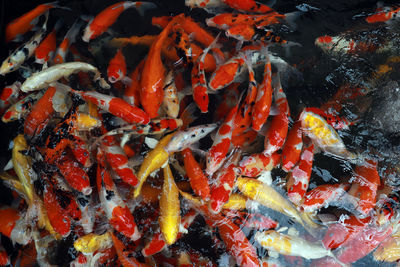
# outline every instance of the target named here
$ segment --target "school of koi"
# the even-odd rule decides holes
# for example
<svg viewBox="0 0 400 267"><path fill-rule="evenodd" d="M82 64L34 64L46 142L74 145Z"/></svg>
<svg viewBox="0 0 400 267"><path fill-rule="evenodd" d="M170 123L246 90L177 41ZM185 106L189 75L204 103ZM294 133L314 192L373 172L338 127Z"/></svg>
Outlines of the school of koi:
<svg viewBox="0 0 400 267"><path fill-rule="evenodd" d="M11 205L0 207L0 233L12 241L15 253L0 247L0 265L27 266L55 266L58 255L54 248L63 244L71 252L60 265L83 266L157 266L163 263L175 266L212 266L228 264L243 266L283 266L282 257L298 265L329 266L342 266L353 263L372 252L376 261L394 262L399 260L400 235L397 194L380 177L376 158L349 151L337 131L358 122L339 117L333 101L322 107L306 107L298 114L292 114L280 78L281 73L292 67L270 51L268 47L297 45L282 38L268 26L278 24L292 25L299 13L280 14L267 5L251 0L186 0L186 5L192 8L201 8L212 14L221 9L227 11L197 22L187 14L152 18L152 24L161 28L160 34L107 39L104 45L116 50L108 65L107 73L102 73L103 66L95 66L95 61L79 51L96 39L101 39L127 8L135 8L140 14L157 7L154 3L125 1L110 5L93 18L79 17L58 43L61 20L48 29L49 17L53 9L64 8L56 3L42 4L8 24L5 31L5 41L21 43L0 66L0 74L4 75L19 70L32 56L42 68L3 88L0 97L2 122L20 121L21 127L11 144L13 157L0 175L3 183L12 191L14 199ZM319 185L309 191L314 156L318 151L350 163L354 174L345 182ZM205 233L209 233L218 260L195 249L181 240L194 224ZM315 41L323 49L352 53L362 46L329 36L322 36ZM123 48L137 45L149 46L147 56L128 74ZM394 9L379 9L365 19L369 23L387 22L400 11ZM328 220L319 213L323 208L336 205L345 206L348 210ZM270 173L275 168L287 175L280 188L272 184ZM269 216L264 207L293 221L291 225ZM206 124L198 122L196 114L208 113Z"/></svg>

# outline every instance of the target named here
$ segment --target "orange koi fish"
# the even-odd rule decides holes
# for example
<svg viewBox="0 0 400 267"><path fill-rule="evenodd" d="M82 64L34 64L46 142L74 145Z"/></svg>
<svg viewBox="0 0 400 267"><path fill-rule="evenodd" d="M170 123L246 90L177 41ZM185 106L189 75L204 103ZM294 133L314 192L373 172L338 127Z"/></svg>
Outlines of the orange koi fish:
<svg viewBox="0 0 400 267"><path fill-rule="evenodd" d="M39 17L45 13L50 9L58 7L57 2L50 2L52 3L47 3L39 5L37 7L21 16L8 23L5 30L5 41L8 42L13 40L20 39L22 35L31 30L39 21Z"/></svg>
<svg viewBox="0 0 400 267"><path fill-rule="evenodd" d="M92 165L92 162L90 158L90 153L89 146L86 139L85 139L77 134L75 134L71 133L72 138L71 139L73 140L68 140L68 146L71 150L71 151L75 158L83 167L88 168Z"/></svg>
<svg viewBox="0 0 400 267"><path fill-rule="evenodd" d="M230 27L226 32L227 37L230 37L242 42L255 41L260 41L264 43L272 43L285 44L289 42L277 35L271 30L262 29L258 29L257 27L244 24L240 24L235 26Z"/></svg>
<svg viewBox="0 0 400 267"><path fill-rule="evenodd" d="M120 240L118 236L117 236L113 233L111 233L111 235L114 245L116 251L118 256L118 259L121 265L125 267L149 267L149 265L139 262L133 255L132 251L125 245L123 241Z"/></svg>
<svg viewBox="0 0 400 267"><path fill-rule="evenodd" d="M207 177L205 175L200 165L196 160L191 152L190 148L185 148L182 152L184 162L184 166L190 182L192 188L195 194L199 196L204 200L208 200L210 196L210 189Z"/></svg>
<svg viewBox="0 0 400 267"><path fill-rule="evenodd" d="M89 176L88 175L73 157L67 154L56 161L56 165L62 175L71 187L85 195L91 195L92 189L90 186Z"/></svg>
<svg viewBox="0 0 400 267"><path fill-rule="evenodd" d="M158 116L158 111L160 107L163 100L163 87L165 75L165 69L162 62L161 57L161 49L174 23L172 20L164 29L159 35L150 48L147 58L144 64L141 79L140 102L146 112L149 114L150 118L154 118Z"/></svg>
<svg viewBox="0 0 400 267"><path fill-rule="evenodd" d="M26 231L24 223L24 216L19 214L19 212L15 209L7 207L2 207L0 210L1 218L0 229L0 233L9 238L13 241L23 245L27 245L31 240L30 231Z"/></svg>
<svg viewBox="0 0 400 267"><path fill-rule="evenodd" d="M253 114L252 118L252 122L251 126L254 130L259 131L268 118L272 101L272 85L271 87L272 80L271 67L271 63L268 61L264 68L264 77L262 82L257 91L257 96L253 107L252 114Z"/></svg>
<svg viewBox="0 0 400 267"><path fill-rule="evenodd" d="M215 136L213 144L209 150L206 155L206 168L205 172L210 178L216 170L219 169L225 160L230 148L235 117L238 109L238 105L230 111L222 124L219 128Z"/></svg>
<svg viewBox="0 0 400 267"><path fill-rule="evenodd" d="M63 40L58 47L55 53L55 55L53 61L54 64L58 64L65 63L67 54L71 45L71 44L75 42L80 30L80 29L83 25L84 21L82 20L77 20L71 27L66 34Z"/></svg>
<svg viewBox="0 0 400 267"><path fill-rule="evenodd" d="M241 0L243 1L237 0L185 0L185 5L192 8L196 7L208 9L206 8L219 8L222 6L226 5L238 11L242 12L265 13L274 12L274 10L266 5L260 3L254 0Z"/></svg>
<svg viewBox="0 0 400 267"><path fill-rule="evenodd" d="M139 97L140 91L140 80L142 69L144 65L145 60L142 60L136 67L134 71L131 73L129 77L131 81L130 85L127 86L124 91L123 95L123 99L131 105L134 106L139 106L140 102L139 101L140 95Z"/></svg>
<svg viewBox="0 0 400 267"><path fill-rule="evenodd" d="M134 241L138 240L141 235L139 232L133 216L128 208L121 198L113 181L109 173L105 168L104 163L104 156L102 152L98 149L97 156L99 163L97 169L97 176L96 176L99 198L111 226L116 230L121 233L125 236Z"/></svg>
<svg viewBox="0 0 400 267"><path fill-rule="evenodd" d="M233 57L223 64L217 67L211 76L209 83L209 88L213 90L218 90L228 86L241 74L246 70L245 62L242 55Z"/></svg>
<svg viewBox="0 0 400 267"><path fill-rule="evenodd" d="M145 10L156 7L155 4L148 2L141 2L123 1L110 6L109 6L98 14L94 19L89 22L84 31L82 38L83 41L88 42L93 39L99 36L103 33L113 24L114 24L117 19L122 12L129 8L136 8L139 12L143 13Z"/></svg>
<svg viewBox="0 0 400 267"><path fill-rule="evenodd" d="M309 213L314 212L322 208L328 206L332 202L337 200L350 188L350 184L326 184L318 186L305 194L303 202L301 206L304 211Z"/></svg>
<svg viewBox="0 0 400 267"><path fill-rule="evenodd" d="M215 27L222 30L227 30L232 27L238 25L245 24L251 26L255 26L259 28L274 24L279 23L281 19L285 18L285 15L282 15L276 12L271 12L271 13L259 15L242 14L234 13L225 13L219 14L211 18L206 18L206 24L210 27Z"/></svg>
<svg viewBox="0 0 400 267"><path fill-rule="evenodd" d="M221 171L219 171L214 183L211 187L211 195L209 205L210 210L215 213L219 213L223 207L223 206L229 199L229 197L234 187L235 182L236 178L236 173L235 168L238 162L241 155L241 151L236 149L229 158L227 158L226 162L222 167Z"/></svg>
<svg viewBox="0 0 400 267"><path fill-rule="evenodd" d="M289 120L287 114L283 113L279 113L278 115L274 116L272 120L264 141L264 151L263 153L267 155L271 155L282 147L285 141L287 135L288 129Z"/></svg>
<svg viewBox="0 0 400 267"><path fill-rule="evenodd" d="M381 8L378 8L376 13L368 16L365 20L369 23L388 22L389 22L397 17L399 12L400 12L400 7L385 7Z"/></svg>
<svg viewBox="0 0 400 267"><path fill-rule="evenodd" d="M357 198L357 205L356 210L362 214L366 215L375 207L377 194L377 190L380 184L380 176L377 170L377 163L371 160L367 160L363 165L358 165L355 167L354 174L355 178L352 185L348 193L356 198Z"/></svg>
<svg viewBox="0 0 400 267"><path fill-rule="evenodd" d="M43 40L36 49L35 52L35 62L39 64L43 64L47 63L51 60L53 59L54 54L56 50L56 34L63 24L61 20L59 20L54 27L54 28Z"/></svg>
<svg viewBox="0 0 400 267"><path fill-rule="evenodd" d="M168 117L176 118L178 117L180 105L179 104L178 92L177 88L175 84L173 71L171 71L166 75L164 90L163 107Z"/></svg>
<svg viewBox="0 0 400 267"><path fill-rule="evenodd" d="M108 66L107 71L108 80L112 83L114 83L118 81L123 79L125 77L127 69L124 55L122 54L122 50L118 49L116 54L115 55L110 61Z"/></svg>
<svg viewBox="0 0 400 267"><path fill-rule="evenodd" d="M314 146L311 142L311 144L306 145L303 149L298 165L295 166L289 174L289 177L287 182L288 190L288 197L294 204L299 205L306 192L308 188L309 183L312 170L313 161L314 153Z"/></svg>
<svg viewBox="0 0 400 267"><path fill-rule="evenodd" d="M296 121L293 126L289 131L287 137L287 138L282 149L282 169L287 172L289 172L296 164L299 161L303 145L303 141L302 138L303 136L301 128L301 121Z"/></svg>

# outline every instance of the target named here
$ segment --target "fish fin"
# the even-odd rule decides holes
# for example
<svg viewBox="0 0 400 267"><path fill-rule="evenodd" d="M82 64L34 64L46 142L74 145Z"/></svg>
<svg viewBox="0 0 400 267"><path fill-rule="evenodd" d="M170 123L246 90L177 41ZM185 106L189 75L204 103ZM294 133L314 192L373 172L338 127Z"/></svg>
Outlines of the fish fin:
<svg viewBox="0 0 400 267"><path fill-rule="evenodd" d="M121 80L122 83L127 86L130 86L131 82L132 84L132 79L127 76L124 76Z"/></svg>
<svg viewBox="0 0 400 267"><path fill-rule="evenodd" d="M141 2L137 1L139 2L135 2L135 7L136 9L143 18L145 13L148 10L157 8L157 5L155 3L149 2Z"/></svg>
<svg viewBox="0 0 400 267"><path fill-rule="evenodd" d="M295 21L300 17L300 15L304 13L305 12L300 11L296 11L294 12L293 12L285 14L285 20L290 27L294 30L298 29Z"/></svg>
<svg viewBox="0 0 400 267"><path fill-rule="evenodd" d="M187 106L184 110L181 115L182 124L181 129L185 129L188 128L189 124L196 120L198 116L194 114L196 113L197 107L195 103L193 102Z"/></svg>
<svg viewBox="0 0 400 267"><path fill-rule="evenodd" d="M82 20L86 22L86 23L90 23L93 19L94 17L91 15L81 15L80 18Z"/></svg>

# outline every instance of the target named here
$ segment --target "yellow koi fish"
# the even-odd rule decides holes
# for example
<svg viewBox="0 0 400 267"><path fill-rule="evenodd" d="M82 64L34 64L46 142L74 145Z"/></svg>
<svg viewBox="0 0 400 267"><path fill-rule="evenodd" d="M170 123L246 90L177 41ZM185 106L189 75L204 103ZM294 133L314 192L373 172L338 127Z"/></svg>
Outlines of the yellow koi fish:
<svg viewBox="0 0 400 267"><path fill-rule="evenodd" d="M94 233L90 233L79 238L74 242L74 248L78 251L83 253L84 254L91 254L98 250L103 250L112 247L113 244L111 234L108 232L105 233L100 235Z"/></svg>

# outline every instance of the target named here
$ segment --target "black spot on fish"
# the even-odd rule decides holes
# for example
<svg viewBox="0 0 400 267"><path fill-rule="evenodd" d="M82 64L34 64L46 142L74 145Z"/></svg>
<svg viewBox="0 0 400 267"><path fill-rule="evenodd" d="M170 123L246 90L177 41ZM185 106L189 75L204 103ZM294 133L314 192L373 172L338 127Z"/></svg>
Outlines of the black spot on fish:
<svg viewBox="0 0 400 267"><path fill-rule="evenodd" d="M87 199L84 197L79 197L77 198L78 204L82 207L84 207L88 205L89 203L89 199Z"/></svg>
<svg viewBox="0 0 400 267"><path fill-rule="evenodd" d="M22 53L23 52L25 57L28 57L29 55L29 49L25 47L22 49Z"/></svg>
<svg viewBox="0 0 400 267"><path fill-rule="evenodd" d="M113 191L106 190L106 196L105 196L108 201L110 201L114 196L115 195Z"/></svg>

